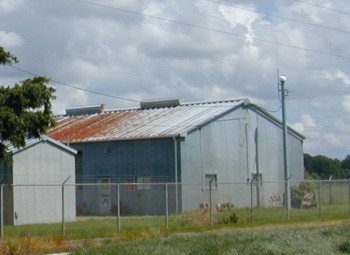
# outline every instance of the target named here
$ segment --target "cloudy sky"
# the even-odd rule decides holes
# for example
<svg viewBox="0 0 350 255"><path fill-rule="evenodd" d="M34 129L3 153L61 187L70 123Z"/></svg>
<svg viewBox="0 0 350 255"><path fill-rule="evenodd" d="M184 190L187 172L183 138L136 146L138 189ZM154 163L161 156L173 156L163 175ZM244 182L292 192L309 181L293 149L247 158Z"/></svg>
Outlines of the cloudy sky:
<svg viewBox="0 0 350 255"><path fill-rule="evenodd" d="M65 108L80 105L106 104L108 109L137 107L140 100L179 97L185 102L246 98L263 107L276 117L281 118L281 112L277 81L277 70L288 78L286 84L289 91L287 102L288 124L306 136L304 151L313 155L321 154L342 159L350 152L350 21L350 8L347 0L288 0L284 1L268 0L85 0L0 0L0 45L17 56L21 63L11 67L0 67L0 85L10 85L36 74L53 78L50 85L57 89L53 112L60 114L65 112Z"/></svg>

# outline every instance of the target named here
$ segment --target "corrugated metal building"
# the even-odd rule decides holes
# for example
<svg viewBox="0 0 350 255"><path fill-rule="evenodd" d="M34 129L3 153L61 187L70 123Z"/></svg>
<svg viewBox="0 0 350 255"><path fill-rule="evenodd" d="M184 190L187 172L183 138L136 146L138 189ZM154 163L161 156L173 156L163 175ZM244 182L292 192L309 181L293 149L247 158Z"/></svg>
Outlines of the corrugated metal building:
<svg viewBox="0 0 350 255"><path fill-rule="evenodd" d="M3 196L4 212L4 224L17 225L40 223L50 223L61 222L62 218L62 183L67 180L64 192L65 198L65 205L64 216L66 221L74 221L76 216L76 200L75 187L71 184L75 184L75 156L77 152L73 149L44 135L41 139L28 139L24 148L17 149L13 147L9 146L13 156L13 162L12 166L0 165L0 174L2 181L4 192Z"/></svg>
<svg viewBox="0 0 350 255"><path fill-rule="evenodd" d="M280 121L259 107L244 99L209 102L182 103L178 100L170 100L142 102L140 108L104 111L102 106L95 106L95 114L90 106L88 115L85 108L67 109L67 115L59 116L57 127L49 131L48 135L78 150L76 171L78 183L111 183L136 182L136 187L128 187L121 199L122 204L130 208L129 214L164 214L164 187L157 189L152 188L146 183L183 183L170 191L170 212L179 212L197 208L201 202L208 201L206 189L210 180L215 180L215 203L231 202L238 206L246 206L250 204L248 181L257 176L264 181L284 181L283 162L282 127ZM89 188L84 186L77 190L77 206L85 208L83 213L100 214L108 213L116 202L115 190ZM303 136L289 127L288 134L288 146L291 181L303 181ZM269 195L276 194L283 196L283 184L272 187L265 187L263 193L259 195L259 204L265 205ZM243 185L225 185L229 183L240 183Z"/></svg>

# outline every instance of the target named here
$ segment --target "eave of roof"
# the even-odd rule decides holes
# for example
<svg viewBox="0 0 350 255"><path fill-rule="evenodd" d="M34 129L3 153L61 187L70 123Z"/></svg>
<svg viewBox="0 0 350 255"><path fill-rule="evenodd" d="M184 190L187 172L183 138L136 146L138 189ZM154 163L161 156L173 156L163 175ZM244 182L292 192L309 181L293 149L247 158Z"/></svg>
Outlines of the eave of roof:
<svg viewBox="0 0 350 255"><path fill-rule="evenodd" d="M42 142L47 142L53 144L58 147L63 149L73 154L77 154L77 151L74 149L60 142L55 140L48 136L44 135L39 138L32 138L26 139L26 143L25 147L21 148L17 148L10 144L8 144L8 150L15 154L23 150Z"/></svg>
<svg viewBox="0 0 350 255"><path fill-rule="evenodd" d="M261 107L255 104L250 104L249 107L254 110L258 112L262 115L267 119L268 119L273 122L280 127L282 127L282 123L281 120L280 120L271 114L269 113ZM294 129L288 126L287 125L288 131L288 132L299 138L300 140L304 140L305 138L305 136L304 136L300 133Z"/></svg>

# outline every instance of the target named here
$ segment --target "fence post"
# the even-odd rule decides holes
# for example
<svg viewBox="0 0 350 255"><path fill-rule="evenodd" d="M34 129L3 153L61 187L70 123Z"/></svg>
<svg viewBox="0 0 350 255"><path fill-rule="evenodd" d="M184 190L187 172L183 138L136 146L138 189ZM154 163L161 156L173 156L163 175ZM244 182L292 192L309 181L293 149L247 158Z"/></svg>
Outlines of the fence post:
<svg viewBox="0 0 350 255"><path fill-rule="evenodd" d="M332 181L330 176L329 181L329 204L332 205L333 203L332 188Z"/></svg>
<svg viewBox="0 0 350 255"><path fill-rule="evenodd" d="M319 180L318 183L318 194L319 200L318 198L319 202L318 200L319 208L319 217L323 216L322 215L322 211L321 198L321 180Z"/></svg>
<svg viewBox="0 0 350 255"><path fill-rule="evenodd" d="M118 204L117 209L117 231L120 231L121 227L120 216L120 204L121 206L120 201L120 185L118 182L117 187L117 206Z"/></svg>
<svg viewBox="0 0 350 255"><path fill-rule="evenodd" d="M254 220L253 204L253 184L256 180L257 179L257 175L255 175L250 182L250 190L251 206L250 204L251 208L251 224Z"/></svg>
<svg viewBox="0 0 350 255"><path fill-rule="evenodd" d="M4 236L4 210L3 193L3 189L4 191L3 187L4 185L2 182L1 186L0 203L1 209L0 213L1 213L0 219L1 227L1 238L5 237Z"/></svg>
<svg viewBox="0 0 350 255"><path fill-rule="evenodd" d="M64 237L65 233L65 198L64 191L65 185L68 180L70 177L69 175L68 177L62 184L62 195L61 193L62 197L62 234Z"/></svg>
<svg viewBox="0 0 350 255"><path fill-rule="evenodd" d="M166 229L168 229L169 225L169 213L168 198L168 183L166 183L165 186L165 198L166 206L165 210L166 208L165 214L166 212Z"/></svg>
<svg viewBox="0 0 350 255"><path fill-rule="evenodd" d="M289 176L285 182L285 186L287 194L285 194L285 198L287 213L287 218L288 222L290 220L290 216L291 198L290 186L289 179L290 178Z"/></svg>
<svg viewBox="0 0 350 255"><path fill-rule="evenodd" d="M209 185L209 196L210 212L210 224L212 227L213 223L213 218L212 203L212 182L214 181L214 177L213 177L210 182Z"/></svg>
<svg viewBox="0 0 350 255"><path fill-rule="evenodd" d="M250 183L250 201L251 199L250 204L250 218L252 224L254 220L253 209L253 179Z"/></svg>

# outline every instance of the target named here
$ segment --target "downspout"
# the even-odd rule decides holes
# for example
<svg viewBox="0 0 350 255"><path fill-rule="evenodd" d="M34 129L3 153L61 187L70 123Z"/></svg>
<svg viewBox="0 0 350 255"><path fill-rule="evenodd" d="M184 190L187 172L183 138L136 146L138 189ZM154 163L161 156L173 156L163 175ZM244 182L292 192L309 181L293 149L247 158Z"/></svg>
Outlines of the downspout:
<svg viewBox="0 0 350 255"><path fill-rule="evenodd" d="M1 229L0 232L1 232L0 237L3 238L4 236L4 212L5 214L4 205L4 186L6 179L6 175L2 180L0 184L1 184L0 197L0 229ZM2 164L2 168L4 171L4 175L5 173L5 168L3 162Z"/></svg>
<svg viewBox="0 0 350 255"><path fill-rule="evenodd" d="M178 151L177 140L175 136L173 136L174 146L174 168L175 188L175 211L177 215L179 211L178 208Z"/></svg>
<svg viewBox="0 0 350 255"><path fill-rule="evenodd" d="M250 178L250 174L249 157L249 145L248 128L248 123L246 123L245 126L245 130L246 146L246 166L247 178L247 182L248 184Z"/></svg>
<svg viewBox="0 0 350 255"><path fill-rule="evenodd" d="M256 182L257 202L257 206L259 209L260 205L260 195L259 184L260 180L259 173L260 175L259 162L259 141L258 126L255 131L255 141L256 159Z"/></svg>

